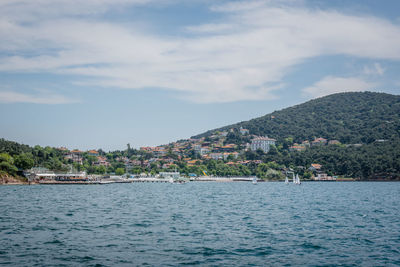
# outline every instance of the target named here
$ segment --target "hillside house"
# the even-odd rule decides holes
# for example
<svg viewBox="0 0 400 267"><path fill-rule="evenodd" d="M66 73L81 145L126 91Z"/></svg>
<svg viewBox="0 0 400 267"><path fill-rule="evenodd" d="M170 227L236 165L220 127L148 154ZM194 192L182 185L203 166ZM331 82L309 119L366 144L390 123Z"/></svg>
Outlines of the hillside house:
<svg viewBox="0 0 400 267"><path fill-rule="evenodd" d="M295 144L289 147L290 152L291 151L305 151L306 149L307 148L303 145Z"/></svg>
<svg viewBox="0 0 400 267"><path fill-rule="evenodd" d="M97 159L97 161L93 162L92 165L95 166L103 166L107 167L111 165L110 164L107 160L107 158L100 156L98 156Z"/></svg>
<svg viewBox="0 0 400 267"><path fill-rule="evenodd" d="M242 128L244 127L240 127L239 132L243 135L249 134L249 130L247 129Z"/></svg>
<svg viewBox="0 0 400 267"><path fill-rule="evenodd" d="M89 156L96 156L96 158L99 154L98 151L94 150L89 150L88 153Z"/></svg>
<svg viewBox="0 0 400 267"><path fill-rule="evenodd" d="M327 139L322 138L320 137L321 138L317 138L313 141L311 143L312 146L321 145L326 145L327 143Z"/></svg>
<svg viewBox="0 0 400 267"><path fill-rule="evenodd" d="M317 164L311 164L311 166L309 168L310 171L315 172L319 172L321 170L322 166L323 165Z"/></svg>

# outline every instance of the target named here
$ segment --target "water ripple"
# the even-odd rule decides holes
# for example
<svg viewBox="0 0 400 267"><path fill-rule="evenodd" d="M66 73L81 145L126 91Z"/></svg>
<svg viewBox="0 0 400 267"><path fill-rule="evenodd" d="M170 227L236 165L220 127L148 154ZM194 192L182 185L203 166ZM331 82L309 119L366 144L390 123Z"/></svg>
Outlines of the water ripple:
<svg viewBox="0 0 400 267"><path fill-rule="evenodd" d="M168 184L118 184L103 186L36 186L0 187L0 264L15 266L139 266L174 266L179 265L224 266L264 266L269 265L294 266L389 266L400 265L400 208L399 203L400 183L305 183L301 186L285 185L281 183L259 183L256 187L250 183L208 183L204 182L175 186Z"/></svg>

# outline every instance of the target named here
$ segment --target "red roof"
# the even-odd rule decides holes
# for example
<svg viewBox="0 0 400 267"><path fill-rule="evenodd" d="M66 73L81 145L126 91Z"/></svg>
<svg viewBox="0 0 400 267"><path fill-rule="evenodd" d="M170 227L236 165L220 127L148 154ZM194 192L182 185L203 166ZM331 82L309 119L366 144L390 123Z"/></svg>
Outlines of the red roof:
<svg viewBox="0 0 400 267"><path fill-rule="evenodd" d="M320 169L322 166L323 165L317 164L311 164L312 167L316 169Z"/></svg>

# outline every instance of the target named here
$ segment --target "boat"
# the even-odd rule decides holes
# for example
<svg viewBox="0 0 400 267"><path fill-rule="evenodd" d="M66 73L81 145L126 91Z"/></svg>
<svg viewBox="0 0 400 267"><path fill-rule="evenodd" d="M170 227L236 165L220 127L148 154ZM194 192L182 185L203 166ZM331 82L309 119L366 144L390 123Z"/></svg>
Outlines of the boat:
<svg viewBox="0 0 400 267"><path fill-rule="evenodd" d="M300 179L297 173L296 176L296 184L300 185L301 184Z"/></svg>
<svg viewBox="0 0 400 267"><path fill-rule="evenodd" d="M285 184L289 184L289 181L287 175L285 178Z"/></svg>
<svg viewBox="0 0 400 267"><path fill-rule="evenodd" d="M257 184L257 177L253 177L252 182L253 184Z"/></svg>

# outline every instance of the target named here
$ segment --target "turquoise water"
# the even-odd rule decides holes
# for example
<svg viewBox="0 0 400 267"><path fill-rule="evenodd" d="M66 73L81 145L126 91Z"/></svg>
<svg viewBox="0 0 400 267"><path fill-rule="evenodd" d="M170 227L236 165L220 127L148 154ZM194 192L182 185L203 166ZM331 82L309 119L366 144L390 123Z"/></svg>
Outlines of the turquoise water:
<svg viewBox="0 0 400 267"><path fill-rule="evenodd" d="M356 182L330 183L304 183L300 186L277 183L259 183L255 185L244 182L226 183L198 182L181 185L149 183L100 185L66 185L0 186L0 264L16 266L42 266L46 265L69 266L132 266L136 265L165 266L187 265L262 266L300 265L315 266L339 265L348 266L400 266L400 183Z"/></svg>

